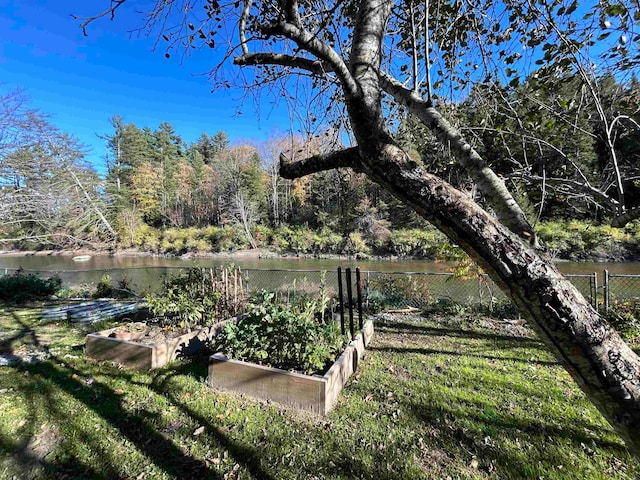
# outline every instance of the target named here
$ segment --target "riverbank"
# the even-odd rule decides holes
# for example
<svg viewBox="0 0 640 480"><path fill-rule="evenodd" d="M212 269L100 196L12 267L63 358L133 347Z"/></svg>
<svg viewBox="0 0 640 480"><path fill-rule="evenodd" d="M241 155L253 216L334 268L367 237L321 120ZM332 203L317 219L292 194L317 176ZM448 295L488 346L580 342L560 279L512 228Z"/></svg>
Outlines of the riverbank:
<svg viewBox="0 0 640 480"><path fill-rule="evenodd" d="M0 257L76 257L80 256L121 257L142 258L146 257L153 258L167 258L185 260L208 259L288 259L295 258L346 261L354 260L356 256L350 255L326 254L309 254L294 252L280 252L267 248L258 248L254 249L243 249L226 252L212 252L202 251L188 252L180 255L168 253L161 254L152 252L132 249L116 250L109 249L105 250L76 249L72 250L0 250ZM390 256L370 256L369 260L396 260L400 259L415 260L421 259L411 256L403 257L388 255Z"/></svg>
<svg viewBox="0 0 640 480"><path fill-rule="evenodd" d="M183 260L217 258L309 258L342 260L346 259L363 260L411 259L432 260L441 257L447 241L443 234L430 226L419 229L393 230L381 238L356 232L343 237L327 229L316 231L304 226L271 229L262 228L253 235L258 248L250 249L246 238L231 227L217 227L156 230L141 239L135 244L116 249L107 244L93 248L44 250L44 249L0 251L1 256L66 256L95 255L122 257L141 257L178 258ZM621 228L576 221L547 221L539 224L536 229L539 238L551 258L555 260L605 262L640 261L640 223L635 222Z"/></svg>

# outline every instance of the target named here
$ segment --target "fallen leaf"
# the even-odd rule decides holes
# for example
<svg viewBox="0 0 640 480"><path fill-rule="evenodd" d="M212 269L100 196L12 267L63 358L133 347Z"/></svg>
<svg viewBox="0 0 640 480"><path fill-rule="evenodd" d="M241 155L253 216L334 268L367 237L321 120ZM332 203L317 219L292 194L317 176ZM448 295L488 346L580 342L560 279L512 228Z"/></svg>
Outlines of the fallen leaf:
<svg viewBox="0 0 640 480"><path fill-rule="evenodd" d="M365 401L369 401L373 399L374 397L374 395L370 393L371 394L369 394L365 397Z"/></svg>
<svg viewBox="0 0 640 480"><path fill-rule="evenodd" d="M201 434L205 431L205 427L203 426L199 426L193 433L193 435L196 436Z"/></svg>

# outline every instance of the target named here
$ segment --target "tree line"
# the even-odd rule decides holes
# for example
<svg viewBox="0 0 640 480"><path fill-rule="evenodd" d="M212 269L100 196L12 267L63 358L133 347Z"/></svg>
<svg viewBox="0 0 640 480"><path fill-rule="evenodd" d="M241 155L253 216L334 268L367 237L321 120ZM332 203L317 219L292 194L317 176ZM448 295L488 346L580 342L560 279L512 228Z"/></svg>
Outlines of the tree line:
<svg viewBox="0 0 640 480"><path fill-rule="evenodd" d="M198 139L188 144L168 121L155 128L140 127L115 114L110 120L111 131L102 137L106 145L106 177L101 179L87 161L84 147L69 133L59 131L47 116L32 107L25 92L11 89L0 98L3 110L0 150L2 208L0 219L4 244L21 248L66 247L89 244L102 248L137 248L157 252L178 254L193 250L210 251L267 246L307 253L335 253L433 256L445 239L422 218L365 175L348 169L327 170L289 181L279 175L280 154L291 160L329 152L341 139L334 130L308 138L275 133L264 142L231 142L226 132L202 133ZM587 95L581 77L567 74L551 88L548 83L541 84L533 77L517 87L477 85L463 101L446 105L447 115L509 186L529 220L556 255L586 258L597 245L574 249L581 231L598 231L598 224L628 223L640 202L640 129L634 128L640 107L640 84L634 76L629 82L619 82L611 74L597 80L598 98ZM456 160L449 145L441 143L411 112L399 111L395 138L418 164L435 172L482 203L483 199L467 170ZM640 239L629 225L619 236L622 240L603 253L611 258L624 258L638 254ZM568 220L574 221L572 248L562 243ZM616 128L605 130L596 102ZM620 222L620 198L624 198L626 222ZM616 169L612 168L610 142L616 157ZM616 174L621 175L622 196L618 188Z"/></svg>

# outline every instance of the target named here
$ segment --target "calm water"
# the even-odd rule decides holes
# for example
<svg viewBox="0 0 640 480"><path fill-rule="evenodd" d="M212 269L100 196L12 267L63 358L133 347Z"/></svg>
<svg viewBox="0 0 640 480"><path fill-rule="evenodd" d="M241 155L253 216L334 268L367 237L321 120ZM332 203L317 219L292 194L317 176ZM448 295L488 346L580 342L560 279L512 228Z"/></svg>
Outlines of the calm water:
<svg viewBox="0 0 640 480"><path fill-rule="evenodd" d="M234 258L228 257L202 258L194 260L181 260L177 258L153 257L129 257L102 255L92 256L88 262L74 262L72 257L52 255L44 256L26 256L14 257L0 254L0 268L16 268L21 267L27 270L99 270L147 267L186 267L195 266L212 267L232 263L242 268L297 270L333 270L338 267L359 267L364 270L391 272L446 272L449 264L424 260L368 260L299 258L294 256L282 258ZM640 262L557 262L561 272L569 274L586 274L596 272L600 275L606 268L610 273L625 274L640 274Z"/></svg>
<svg viewBox="0 0 640 480"><path fill-rule="evenodd" d="M321 259L292 257L278 258L243 258L221 257L184 261L176 258L152 257L93 256L88 262L74 262L70 256L24 256L16 257L0 255L0 268L16 268L21 267L26 270L50 271L124 269L144 267L187 267L196 265L210 267L232 263L240 268L259 269L324 270L332 271L338 267L359 267L363 270L378 271L435 272L446 272L449 265L425 260L374 260L360 261L344 259ZM606 269L615 274L640 274L640 262L558 262L559 269L565 274L589 274L597 271L599 276Z"/></svg>
<svg viewBox="0 0 640 480"><path fill-rule="evenodd" d="M14 269L20 267L29 271L56 272L65 285L92 290L107 272L115 285L126 281L128 287L139 294L149 291L158 291L164 279L178 273L172 267L188 268L194 266L213 267L232 263L245 271L245 280L256 292L262 289L273 290L286 290L295 285L302 289L307 282L320 284L322 274L307 272L275 272L266 270L297 270L326 271L328 283L337 282L335 271L337 267L360 267L361 271L447 273L452 264L421 260L381 260L359 261L344 259L320 259L291 257L273 258L220 257L185 261L176 258L150 257L94 256L87 262L74 262L70 256L12 256L0 255L0 275L4 273L3 269ZM477 282L472 280L458 280L450 283L446 277L438 275L429 278L422 289L435 298L452 298L458 301L467 301L478 293ZM563 273L573 275L597 273L599 286L603 281L605 268L612 274L640 274L640 262L617 263L573 262L559 262L558 266ZM640 298L640 278L612 277L610 284L611 298L622 299ZM570 279L585 296L590 297L592 290L590 280L585 277L574 277ZM493 295L501 296L496 287ZM371 274L372 280L378 274Z"/></svg>

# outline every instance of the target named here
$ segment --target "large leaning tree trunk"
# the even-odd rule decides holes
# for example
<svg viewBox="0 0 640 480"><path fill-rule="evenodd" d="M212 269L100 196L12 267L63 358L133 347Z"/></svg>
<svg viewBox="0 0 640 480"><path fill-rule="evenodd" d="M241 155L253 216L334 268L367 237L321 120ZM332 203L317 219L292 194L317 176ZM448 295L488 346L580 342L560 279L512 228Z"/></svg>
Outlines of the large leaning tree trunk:
<svg viewBox="0 0 640 480"><path fill-rule="evenodd" d="M491 216L467 196L416 164L393 140L385 129L381 101L382 90L380 68L382 42L392 2L381 0L366 0L361 2L355 28L349 65L323 53L319 47L310 50L337 71L345 94L345 101L357 147L289 164L282 156L281 175L286 178L295 178L322 170L340 167L349 167L364 173L414 209L465 250L513 301L589 398L623 438L633 453L640 454L640 359L625 343L618 334L591 306L570 282L565 279L546 257L536 252L529 244ZM299 45L308 47L313 43L301 40ZM382 81L389 87L389 80L383 77Z"/></svg>
<svg viewBox="0 0 640 480"><path fill-rule="evenodd" d="M361 0L341 2L318 0L246 0L224 4L208 0L204 4L211 23L232 19L238 25L238 33L229 44L237 45L239 55L234 58L235 65L256 67L255 85L297 74L324 83L331 101L345 106L356 145L343 150L291 163L281 154L280 174L290 179L329 169L347 167L366 174L435 225L474 259L513 301L593 403L625 440L631 452L640 458L640 360L615 331L586 301L573 285L565 279L544 255L535 251L531 227L500 179L429 101L423 101L416 89L410 90L382 69L383 48L390 51L399 44L384 39L392 35L386 30L394 9L402 9L406 2L397 0ZM388 130L382 103L383 95L415 114L458 159L467 169L500 220L493 217L466 195L419 165L394 141ZM157 26L169 44L191 46L202 37L202 44L211 47L218 44L211 39L211 25L198 23L197 36L191 33L196 27L191 23L183 23L182 30L166 27L165 18L174 8L185 14L193 11L194 0L166 0L156 3L148 18L147 28ZM82 23L82 29L98 18L112 15L128 0L119 0L106 10ZM396 58L389 53L385 66L390 66ZM235 54L236 47L230 47L227 58ZM250 52L250 45L264 51Z"/></svg>

